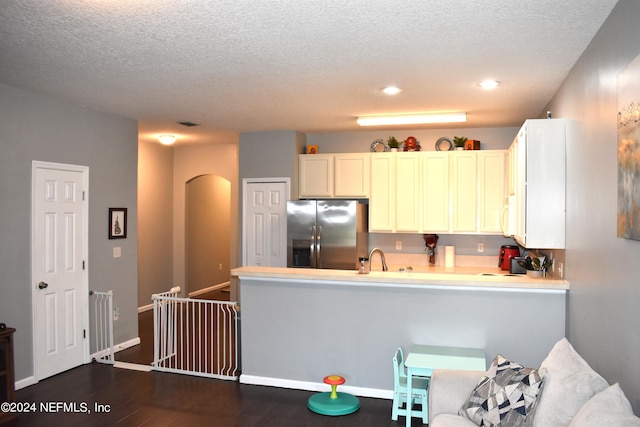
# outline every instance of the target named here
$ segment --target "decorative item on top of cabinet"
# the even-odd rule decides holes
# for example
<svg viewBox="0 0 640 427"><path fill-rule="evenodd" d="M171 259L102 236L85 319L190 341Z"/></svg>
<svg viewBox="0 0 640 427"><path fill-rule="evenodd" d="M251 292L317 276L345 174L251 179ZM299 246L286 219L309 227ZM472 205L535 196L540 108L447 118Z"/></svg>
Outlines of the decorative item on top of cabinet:
<svg viewBox="0 0 640 427"><path fill-rule="evenodd" d="M442 137L437 140L435 145L436 151L449 151L454 149L454 144L452 140L450 138L446 137Z"/></svg>
<svg viewBox="0 0 640 427"><path fill-rule="evenodd" d="M468 150L480 150L480 141L478 140L467 140L465 144L465 149Z"/></svg>
<svg viewBox="0 0 640 427"><path fill-rule="evenodd" d="M465 142L469 139L466 137L462 137L454 136L453 141L456 148L456 150L464 150L465 146Z"/></svg>
<svg viewBox="0 0 640 427"><path fill-rule="evenodd" d="M387 140L387 144L390 149L390 151L395 152L393 151L398 151L400 144L400 143L394 136L390 136Z"/></svg>
<svg viewBox="0 0 640 427"><path fill-rule="evenodd" d="M319 153L319 149L317 145L308 145L306 148L306 153L309 154L317 154Z"/></svg>
<svg viewBox="0 0 640 427"><path fill-rule="evenodd" d="M377 139L372 142L372 143L370 147L370 151L373 152L389 152L390 148L388 144L382 139Z"/></svg>
<svg viewBox="0 0 640 427"><path fill-rule="evenodd" d="M404 151L419 151L421 150L421 146L419 141L414 137L413 136L409 136L404 142Z"/></svg>

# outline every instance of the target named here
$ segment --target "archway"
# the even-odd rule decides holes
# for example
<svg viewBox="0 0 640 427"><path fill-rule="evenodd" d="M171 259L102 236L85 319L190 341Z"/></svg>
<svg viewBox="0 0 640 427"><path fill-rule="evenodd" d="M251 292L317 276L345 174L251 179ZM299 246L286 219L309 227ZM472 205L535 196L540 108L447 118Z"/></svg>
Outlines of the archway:
<svg viewBox="0 0 640 427"><path fill-rule="evenodd" d="M201 175L187 181L185 189L185 240L186 294L194 296L207 291L221 288L229 284L230 272L230 240L231 236L230 217L230 182L222 177L213 175Z"/></svg>

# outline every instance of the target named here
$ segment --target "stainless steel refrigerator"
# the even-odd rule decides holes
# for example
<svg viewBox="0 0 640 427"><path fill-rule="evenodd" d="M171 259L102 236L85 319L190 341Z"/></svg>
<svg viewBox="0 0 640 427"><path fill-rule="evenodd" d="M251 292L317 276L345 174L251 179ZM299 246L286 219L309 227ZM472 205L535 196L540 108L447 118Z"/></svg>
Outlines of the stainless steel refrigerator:
<svg viewBox="0 0 640 427"><path fill-rule="evenodd" d="M368 204L354 200L301 200L287 202L287 267L296 267L353 270L357 269L359 263L358 258L368 256Z"/></svg>

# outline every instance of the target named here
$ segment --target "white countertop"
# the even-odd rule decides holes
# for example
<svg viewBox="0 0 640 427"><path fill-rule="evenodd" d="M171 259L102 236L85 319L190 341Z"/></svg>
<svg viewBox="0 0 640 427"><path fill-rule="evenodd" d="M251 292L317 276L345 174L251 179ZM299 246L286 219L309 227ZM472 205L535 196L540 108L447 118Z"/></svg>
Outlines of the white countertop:
<svg viewBox="0 0 640 427"><path fill-rule="evenodd" d="M416 287L430 285L475 288L492 288L530 290L546 290L565 291L569 289L568 281L551 278L531 278L525 275L510 275L505 271L498 268L482 267L456 267L448 268L440 266L421 266L415 267L413 272L399 272L398 268L403 266L390 265L388 272L372 271L368 274L360 274L354 270L342 270L248 266L237 268L231 271L232 276L242 278L246 277L253 278L299 280L318 280L330 282L350 283L355 285L374 284L383 284L397 286L407 286Z"/></svg>

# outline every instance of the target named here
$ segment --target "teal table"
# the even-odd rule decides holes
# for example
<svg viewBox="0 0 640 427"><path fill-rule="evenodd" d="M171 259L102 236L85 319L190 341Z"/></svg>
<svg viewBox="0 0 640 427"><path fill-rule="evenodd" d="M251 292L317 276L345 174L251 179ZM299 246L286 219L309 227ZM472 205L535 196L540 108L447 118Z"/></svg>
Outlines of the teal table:
<svg viewBox="0 0 640 427"><path fill-rule="evenodd" d="M446 369L467 370L486 371L486 366L485 353L483 349L477 349L453 347L445 347L425 345L414 345L405 360L405 366L407 369L407 390L411 390L412 384L412 377L431 377L434 369ZM406 427L411 427L411 412L412 408L407 407ZM407 406L411 406L411 399L407 399L408 401Z"/></svg>

